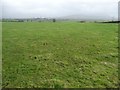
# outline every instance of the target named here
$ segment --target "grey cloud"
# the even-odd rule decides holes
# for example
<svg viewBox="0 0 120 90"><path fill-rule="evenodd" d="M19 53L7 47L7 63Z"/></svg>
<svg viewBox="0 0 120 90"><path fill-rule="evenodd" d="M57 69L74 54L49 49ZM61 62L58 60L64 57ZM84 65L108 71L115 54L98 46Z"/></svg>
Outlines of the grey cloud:
<svg viewBox="0 0 120 90"><path fill-rule="evenodd" d="M57 17L73 15L81 15L86 16L84 15L95 17L109 17L110 20L113 16L116 20L118 16L118 0L86 0L4 0L3 3L3 17L6 18L19 18L36 17Z"/></svg>

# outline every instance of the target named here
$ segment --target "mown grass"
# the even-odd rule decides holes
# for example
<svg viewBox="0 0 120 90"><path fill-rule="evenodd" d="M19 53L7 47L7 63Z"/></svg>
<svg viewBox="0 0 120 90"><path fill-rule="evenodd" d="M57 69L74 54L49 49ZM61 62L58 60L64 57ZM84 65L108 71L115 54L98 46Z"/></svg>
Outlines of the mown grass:
<svg viewBox="0 0 120 90"><path fill-rule="evenodd" d="M2 45L3 50L3 54L2 58L3 62L3 82L2 86L7 88L14 87L24 87L49 88L99 88L118 87L118 28L117 24L88 23L66 22L58 22L54 23L46 22L41 23L33 22L29 23L7 22L3 24L3 47Z"/></svg>

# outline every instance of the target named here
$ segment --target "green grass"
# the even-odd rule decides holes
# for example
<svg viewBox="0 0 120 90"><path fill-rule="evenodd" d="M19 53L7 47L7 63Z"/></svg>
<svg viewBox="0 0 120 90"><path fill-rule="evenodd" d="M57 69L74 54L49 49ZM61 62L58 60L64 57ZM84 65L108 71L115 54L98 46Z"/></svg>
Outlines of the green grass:
<svg viewBox="0 0 120 90"><path fill-rule="evenodd" d="M3 44L2 49L3 47L3 54L2 58L3 62L3 82L2 86L7 88L14 87L14 88L23 87L50 88L99 88L118 87L118 28L117 24L88 23L66 22L58 22L54 23L46 22L41 23L33 22L29 23L7 22L3 24Z"/></svg>

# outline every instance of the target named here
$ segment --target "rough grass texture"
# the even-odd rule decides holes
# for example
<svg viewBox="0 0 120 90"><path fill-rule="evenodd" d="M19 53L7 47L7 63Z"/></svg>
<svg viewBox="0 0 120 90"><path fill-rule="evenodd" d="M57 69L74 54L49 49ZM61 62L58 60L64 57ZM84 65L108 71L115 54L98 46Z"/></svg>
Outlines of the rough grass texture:
<svg viewBox="0 0 120 90"><path fill-rule="evenodd" d="M55 22L57 23L43 22L39 23L35 22L27 23L23 22L17 23L19 22L7 22L3 24L3 47L2 45L3 51L3 71L2 69L3 75L3 82L2 86L6 88L16 88L21 87L26 88L34 88L32 87L39 88L109 88L118 87L118 28L117 24L97 23L88 23L66 22Z"/></svg>

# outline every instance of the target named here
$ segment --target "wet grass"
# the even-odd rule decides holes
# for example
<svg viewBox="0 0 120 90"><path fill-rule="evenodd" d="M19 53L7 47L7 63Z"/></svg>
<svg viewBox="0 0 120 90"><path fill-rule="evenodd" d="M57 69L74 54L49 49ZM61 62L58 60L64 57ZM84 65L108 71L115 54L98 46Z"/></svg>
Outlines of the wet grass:
<svg viewBox="0 0 120 90"><path fill-rule="evenodd" d="M14 87L25 87L29 88L33 87L40 88L77 88L101 88L118 87L118 29L117 24L97 23L88 23L66 22L61 22L51 23L47 22L39 23L35 22L27 23L7 22L3 24L3 54L2 58L3 62L3 84L2 86L7 88Z"/></svg>

